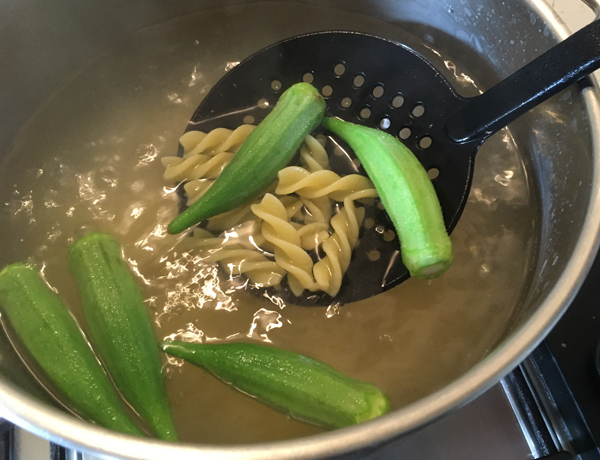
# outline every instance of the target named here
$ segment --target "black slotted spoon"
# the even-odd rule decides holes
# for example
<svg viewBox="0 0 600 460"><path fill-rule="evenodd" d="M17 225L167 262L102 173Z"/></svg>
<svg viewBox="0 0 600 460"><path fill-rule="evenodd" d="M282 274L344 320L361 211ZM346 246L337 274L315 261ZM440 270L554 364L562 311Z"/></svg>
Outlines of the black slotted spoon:
<svg viewBox="0 0 600 460"><path fill-rule="evenodd" d="M308 81L321 90L327 101L326 115L384 130L399 137L416 155L430 175L439 199L448 233L453 230L465 206L472 180L475 155L486 139L527 111L600 67L600 21L595 21L483 94L472 98L461 97L441 73L425 58L404 45L366 34L343 31L314 33L290 38L263 49L246 59L226 74L212 89L195 112L186 130L208 131L220 127L233 129L245 122L258 123L266 116L284 90L300 81ZM409 275L401 260L397 238L387 241L384 230L393 228L386 213L377 206L368 206L365 217L375 224L364 229L339 293L334 299L323 293L305 293L305 297L297 299L284 291L283 296L302 304L329 305L332 301L347 303L372 297L408 279ZM333 170L344 175L358 170L340 139L330 137L338 155L330 155ZM377 250L380 258L373 262L366 252Z"/></svg>

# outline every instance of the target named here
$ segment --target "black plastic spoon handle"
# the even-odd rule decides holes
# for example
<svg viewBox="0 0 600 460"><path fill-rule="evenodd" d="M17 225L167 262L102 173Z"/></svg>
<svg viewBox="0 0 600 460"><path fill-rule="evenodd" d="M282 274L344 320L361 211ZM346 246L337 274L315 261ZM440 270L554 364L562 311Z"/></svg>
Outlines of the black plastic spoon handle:
<svg viewBox="0 0 600 460"><path fill-rule="evenodd" d="M485 139L529 110L567 87L585 77L600 67L600 20L596 20L542 55L506 79L479 96L470 99L449 117L446 129L448 135L453 141L462 143Z"/></svg>

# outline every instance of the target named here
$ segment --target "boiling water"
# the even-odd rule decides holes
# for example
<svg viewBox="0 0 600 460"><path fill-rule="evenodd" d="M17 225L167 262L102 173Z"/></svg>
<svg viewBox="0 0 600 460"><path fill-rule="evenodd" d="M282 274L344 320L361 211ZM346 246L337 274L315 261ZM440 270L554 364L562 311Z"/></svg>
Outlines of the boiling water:
<svg viewBox="0 0 600 460"><path fill-rule="evenodd" d="M379 385L389 396L393 408L399 408L445 385L477 363L498 343L524 285L533 246L535 209L519 152L508 130L491 138L480 151L469 202L452 236L455 247L455 264L442 278L431 281L410 280L379 297L348 305L325 308L296 307L220 283L217 267L200 266L174 250L179 237L166 235L166 224L178 213L177 195L163 181L160 157L175 154L177 142L195 108L219 77L247 55L277 40L311 30L355 29L403 41L432 59L464 94L477 94L477 85L459 65L394 27L360 15L286 2L282 5L258 3L203 12L141 31L111 52L93 61L45 102L21 132L3 166L0 195L4 204L0 235L5 242L0 261L5 264L31 258L44 268L45 277L81 321L79 301L67 264L67 248L77 238L91 230L109 232L122 241L124 253L141 286L159 338L174 336L203 341L250 340L269 343L317 358L350 375ZM173 359L166 366L168 391L182 441L220 443L264 441L309 435L319 430L271 410L198 369Z"/></svg>

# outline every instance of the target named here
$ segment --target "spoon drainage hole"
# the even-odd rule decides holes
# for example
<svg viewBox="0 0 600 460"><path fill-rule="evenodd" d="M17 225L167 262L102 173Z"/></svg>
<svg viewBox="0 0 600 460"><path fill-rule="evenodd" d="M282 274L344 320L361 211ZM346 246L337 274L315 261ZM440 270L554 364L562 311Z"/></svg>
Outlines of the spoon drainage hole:
<svg viewBox="0 0 600 460"><path fill-rule="evenodd" d="M276 92L280 91L282 88L282 83L278 80L273 80L271 83L271 89Z"/></svg>
<svg viewBox="0 0 600 460"><path fill-rule="evenodd" d="M333 93L333 89L330 85L326 85L322 88L321 92L324 97L330 97Z"/></svg>
<svg viewBox="0 0 600 460"><path fill-rule="evenodd" d="M246 124L253 124L255 122L255 118L253 116L249 115L248 115L244 117L243 122Z"/></svg>
<svg viewBox="0 0 600 460"><path fill-rule="evenodd" d="M306 83L312 83L314 80L314 76L312 72L308 72L304 74L302 78L302 81Z"/></svg>
<svg viewBox="0 0 600 460"><path fill-rule="evenodd" d="M404 97L400 94L398 94L392 99L391 104L392 108L400 108L404 103Z"/></svg>
<svg viewBox="0 0 600 460"><path fill-rule="evenodd" d="M340 103L341 107L345 109L350 107L352 103L352 101L350 97L344 97L341 101Z"/></svg>
<svg viewBox="0 0 600 460"><path fill-rule="evenodd" d="M383 118L382 118L379 124L379 125L382 130L386 130L390 128L391 124L391 122L389 118L385 117Z"/></svg>
<svg viewBox="0 0 600 460"><path fill-rule="evenodd" d="M425 111L425 107L421 104L417 104L413 109L411 113L413 117L418 118L424 115Z"/></svg>
<svg viewBox="0 0 600 460"><path fill-rule="evenodd" d="M384 241L388 242L393 241L396 237L396 233L392 230L386 230L383 235L383 237Z"/></svg>
<svg viewBox="0 0 600 460"><path fill-rule="evenodd" d="M363 119L368 119L371 115L371 109L368 107L364 107L366 108L361 109L359 116Z"/></svg>
<svg viewBox="0 0 600 460"><path fill-rule="evenodd" d="M269 107L269 104L268 100L263 98L264 99L260 99L257 103L257 106L262 109L265 109Z"/></svg>
<svg viewBox="0 0 600 460"><path fill-rule="evenodd" d="M337 145L335 145L334 150L334 155L337 156L341 157L345 155L345 151Z"/></svg>
<svg viewBox="0 0 600 460"><path fill-rule="evenodd" d="M353 80L353 85L355 88L359 88L363 86L365 82L365 78L364 75L360 74L356 76L355 76Z"/></svg>
<svg viewBox="0 0 600 460"><path fill-rule="evenodd" d="M439 169L435 168L430 168L427 172L428 175L431 180L432 180L436 179L439 175L440 173Z"/></svg>
<svg viewBox="0 0 600 460"><path fill-rule="evenodd" d="M412 133L410 128L405 126L406 127L401 128L398 135L400 139L405 140L409 138L411 134Z"/></svg>
<svg viewBox="0 0 600 460"><path fill-rule="evenodd" d="M336 76L340 77L341 76L345 73L346 69L346 66L343 64L345 63L338 63L334 68L334 72Z"/></svg>
<svg viewBox="0 0 600 460"><path fill-rule="evenodd" d="M431 146L433 141L432 141L431 137L427 136L423 136L419 141L419 144L418 144L421 149L426 149Z"/></svg>
<svg viewBox="0 0 600 460"><path fill-rule="evenodd" d="M384 89L382 85L379 85L375 87L372 92L372 96L376 99L378 99L382 97L384 93Z"/></svg>
<svg viewBox="0 0 600 460"><path fill-rule="evenodd" d="M380 252L377 250L372 250L368 252L368 256L369 260L373 261L373 262L378 260L381 256Z"/></svg>

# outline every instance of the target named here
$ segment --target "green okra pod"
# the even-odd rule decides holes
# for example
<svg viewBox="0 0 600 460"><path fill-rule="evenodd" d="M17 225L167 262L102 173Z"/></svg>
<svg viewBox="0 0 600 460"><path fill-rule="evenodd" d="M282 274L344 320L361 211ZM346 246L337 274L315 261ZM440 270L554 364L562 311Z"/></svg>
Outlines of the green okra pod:
<svg viewBox="0 0 600 460"><path fill-rule="evenodd" d="M174 341L162 342L162 349L171 355L182 358L202 368L241 391L254 397L263 402L300 420L331 428L338 428L366 421L389 412L389 403L387 397L374 385L351 378L323 363L300 354L264 345L245 343L202 344Z"/></svg>
<svg viewBox="0 0 600 460"><path fill-rule="evenodd" d="M142 432L128 416L122 400L98 361L84 335L72 316L56 294L43 281L38 270L26 264L18 263L5 267L0 274L0 307L9 324L24 347L68 403L82 415L107 428L129 434L141 436Z"/></svg>
<svg viewBox="0 0 600 460"><path fill-rule="evenodd" d="M440 204L435 191L426 171L414 154L396 138L379 130L358 125L332 118L324 118L323 126L341 137L351 147L378 191L380 198L396 229L401 245L402 260L412 277L429 279L439 276L452 265L452 244L445 228Z"/></svg>
<svg viewBox="0 0 600 460"><path fill-rule="evenodd" d="M69 252L69 267L75 278L80 294L83 308L93 341L118 388L131 405L148 422L160 439L177 440L177 435L168 400L159 349L149 315L146 309L141 292L122 257L120 244L109 235L101 233L91 233L73 244Z"/></svg>
<svg viewBox="0 0 600 460"><path fill-rule="evenodd" d="M277 177L278 171L288 164L306 136L319 125L323 117L326 104L316 88L307 83L297 83L283 93L273 110L246 139L231 161L223 170L217 179L205 194L169 224L168 229L170 233L177 234L198 223L213 216L232 210L254 198L267 188Z"/></svg>

